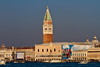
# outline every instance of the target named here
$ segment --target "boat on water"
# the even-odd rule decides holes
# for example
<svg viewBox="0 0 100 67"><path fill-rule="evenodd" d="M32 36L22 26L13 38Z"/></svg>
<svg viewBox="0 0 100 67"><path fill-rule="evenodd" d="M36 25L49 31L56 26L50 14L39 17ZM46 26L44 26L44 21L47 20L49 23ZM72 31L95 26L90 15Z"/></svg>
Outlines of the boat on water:
<svg viewBox="0 0 100 67"><path fill-rule="evenodd" d="M89 62L85 61L82 61L78 64L87 64Z"/></svg>
<svg viewBox="0 0 100 67"><path fill-rule="evenodd" d="M0 60L0 65L5 65L6 64L6 60Z"/></svg>
<svg viewBox="0 0 100 67"><path fill-rule="evenodd" d="M50 63L57 63L61 62L61 60L51 60Z"/></svg>
<svg viewBox="0 0 100 67"><path fill-rule="evenodd" d="M41 61L43 62L47 62L47 63L51 61L47 60L45 61Z"/></svg>
<svg viewBox="0 0 100 67"><path fill-rule="evenodd" d="M18 63L16 60L14 63Z"/></svg>
<svg viewBox="0 0 100 67"><path fill-rule="evenodd" d="M21 63L25 63L23 60Z"/></svg>
<svg viewBox="0 0 100 67"><path fill-rule="evenodd" d="M62 61L60 60L53 60L49 61L51 60L45 60L47 61L43 61L41 62L53 63L58 63Z"/></svg>

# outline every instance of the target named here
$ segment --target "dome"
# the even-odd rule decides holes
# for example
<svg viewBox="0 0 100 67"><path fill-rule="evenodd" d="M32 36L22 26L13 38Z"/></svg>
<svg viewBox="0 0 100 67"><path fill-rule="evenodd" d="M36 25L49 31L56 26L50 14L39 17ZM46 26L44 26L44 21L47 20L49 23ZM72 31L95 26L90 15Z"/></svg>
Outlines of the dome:
<svg viewBox="0 0 100 67"><path fill-rule="evenodd" d="M99 43L99 41L97 40L92 40L93 43Z"/></svg>
<svg viewBox="0 0 100 67"><path fill-rule="evenodd" d="M88 38L88 36L87 34L87 38L86 42L90 42Z"/></svg>
<svg viewBox="0 0 100 67"><path fill-rule="evenodd" d="M96 34L94 37L94 40L97 40Z"/></svg>
<svg viewBox="0 0 100 67"><path fill-rule="evenodd" d="M1 47L4 48L5 48L5 45L3 43Z"/></svg>
<svg viewBox="0 0 100 67"><path fill-rule="evenodd" d="M86 42L90 42L88 38L86 41Z"/></svg>
<svg viewBox="0 0 100 67"><path fill-rule="evenodd" d="M99 43L99 40L98 42L97 38L95 34L93 39L92 42L93 43Z"/></svg>

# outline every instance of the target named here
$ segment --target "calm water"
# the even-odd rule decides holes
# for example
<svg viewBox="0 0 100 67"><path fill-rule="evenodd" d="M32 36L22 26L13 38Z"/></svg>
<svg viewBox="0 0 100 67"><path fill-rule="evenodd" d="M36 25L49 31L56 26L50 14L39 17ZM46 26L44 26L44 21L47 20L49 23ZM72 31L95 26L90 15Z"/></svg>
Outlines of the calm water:
<svg viewBox="0 0 100 67"><path fill-rule="evenodd" d="M100 67L100 63L97 62L93 63L83 64L79 64L76 62L72 62L68 63L70 62L60 63L45 63L35 62L32 62L28 63L6 63L6 65L0 65L0 67Z"/></svg>

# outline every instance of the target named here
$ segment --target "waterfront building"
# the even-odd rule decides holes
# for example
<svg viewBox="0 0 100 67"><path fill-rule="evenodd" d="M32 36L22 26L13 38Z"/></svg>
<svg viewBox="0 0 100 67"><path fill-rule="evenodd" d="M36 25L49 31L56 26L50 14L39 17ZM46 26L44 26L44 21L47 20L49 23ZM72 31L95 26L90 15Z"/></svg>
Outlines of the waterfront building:
<svg viewBox="0 0 100 67"><path fill-rule="evenodd" d="M75 60L79 61L86 60L87 60L87 50L75 50L77 51L72 51L72 59Z"/></svg>
<svg viewBox="0 0 100 67"><path fill-rule="evenodd" d="M100 60L100 45L96 45L95 47L91 48L90 47L87 51L87 60L92 60L90 59L96 60Z"/></svg>
<svg viewBox="0 0 100 67"><path fill-rule="evenodd" d="M13 53L12 49L9 49L5 48L5 45L3 43L0 49L0 59L5 59L7 61L12 61L13 60L12 55L12 51Z"/></svg>
<svg viewBox="0 0 100 67"><path fill-rule="evenodd" d="M15 58L16 60L20 60L31 61L35 61L35 48L33 47L18 47L20 48L17 47L14 49L16 57ZM19 57L19 55L20 55L20 56Z"/></svg>
<svg viewBox="0 0 100 67"><path fill-rule="evenodd" d="M0 49L0 59L6 59L7 62L19 60L18 61L22 60L25 61L35 61L35 47L5 47L5 45L3 44Z"/></svg>
<svg viewBox="0 0 100 67"><path fill-rule="evenodd" d="M28 61L35 61L35 51L31 50L33 51L25 51L25 60Z"/></svg>
<svg viewBox="0 0 100 67"><path fill-rule="evenodd" d="M72 59L72 51L79 50L87 49L91 47L92 43L82 42L54 42L56 43L51 43L39 44L35 44L35 61L44 60L59 60L68 59ZM83 59L84 58L85 60L86 56L84 55ZM85 55L85 53L86 51L83 52ZM79 51L81 52L83 51Z"/></svg>
<svg viewBox="0 0 100 67"><path fill-rule="evenodd" d="M44 20L43 27L43 43L52 43L53 41L53 28L51 16L49 10L48 5L47 8L44 19L43 22Z"/></svg>
<svg viewBox="0 0 100 67"><path fill-rule="evenodd" d="M94 37L91 43L93 43L92 48L89 48L87 51L87 60L92 60L90 59L96 60L100 60L100 43L97 39L96 35L94 35Z"/></svg>
<svg viewBox="0 0 100 67"><path fill-rule="evenodd" d="M45 44L41 44L35 45L35 60L38 61L43 60L41 61L48 60L61 60L62 57L60 56L62 55L61 46L60 44L47 43Z"/></svg>

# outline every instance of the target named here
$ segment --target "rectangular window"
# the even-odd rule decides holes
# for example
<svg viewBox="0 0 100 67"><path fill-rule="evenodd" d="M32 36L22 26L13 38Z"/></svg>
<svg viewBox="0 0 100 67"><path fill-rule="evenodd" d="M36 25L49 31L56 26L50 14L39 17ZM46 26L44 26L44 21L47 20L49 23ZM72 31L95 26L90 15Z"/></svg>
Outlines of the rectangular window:
<svg viewBox="0 0 100 67"><path fill-rule="evenodd" d="M38 51L39 53L39 48Z"/></svg>
<svg viewBox="0 0 100 67"><path fill-rule="evenodd" d="M42 52L44 52L44 49L42 49Z"/></svg>
<svg viewBox="0 0 100 67"><path fill-rule="evenodd" d="M86 57L86 54L85 55Z"/></svg>
<svg viewBox="0 0 100 67"><path fill-rule="evenodd" d="M48 29L51 30L51 28Z"/></svg>
<svg viewBox="0 0 100 67"><path fill-rule="evenodd" d="M54 53L56 50L57 49L54 49Z"/></svg>
<svg viewBox="0 0 100 67"><path fill-rule="evenodd" d="M47 51L48 53L48 48Z"/></svg>
<svg viewBox="0 0 100 67"><path fill-rule="evenodd" d="M47 28L44 29L47 30Z"/></svg>
<svg viewBox="0 0 100 67"><path fill-rule="evenodd" d="M52 50L49 51L52 52Z"/></svg>

